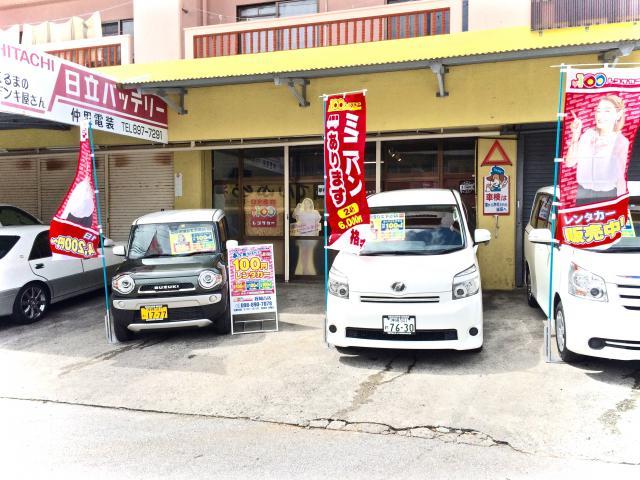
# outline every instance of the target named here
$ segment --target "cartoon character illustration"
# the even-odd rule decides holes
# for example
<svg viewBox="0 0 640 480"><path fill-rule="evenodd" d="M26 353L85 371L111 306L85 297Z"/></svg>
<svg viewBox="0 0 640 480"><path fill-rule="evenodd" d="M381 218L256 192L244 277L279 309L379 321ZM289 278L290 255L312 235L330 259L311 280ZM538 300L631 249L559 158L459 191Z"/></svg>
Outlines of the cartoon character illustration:
<svg viewBox="0 0 640 480"><path fill-rule="evenodd" d="M486 186L487 191L494 192L501 192L508 184L508 180L505 174L505 170L501 167L497 166L493 166L488 177L487 178L488 182Z"/></svg>
<svg viewBox="0 0 640 480"><path fill-rule="evenodd" d="M93 216L95 208L95 194L89 179L85 178L76 185L70 195L60 218L91 229L93 222Z"/></svg>

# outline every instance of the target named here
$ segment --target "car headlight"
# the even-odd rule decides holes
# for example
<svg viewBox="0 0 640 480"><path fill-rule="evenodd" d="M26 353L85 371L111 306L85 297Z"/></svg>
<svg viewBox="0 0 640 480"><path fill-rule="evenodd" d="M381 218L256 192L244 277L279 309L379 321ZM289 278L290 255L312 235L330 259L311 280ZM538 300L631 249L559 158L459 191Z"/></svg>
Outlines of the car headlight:
<svg viewBox="0 0 640 480"><path fill-rule="evenodd" d="M116 276L112 279L112 289L121 294L129 294L134 290L135 286L135 282L131 275L127 274L124 274Z"/></svg>
<svg viewBox="0 0 640 480"><path fill-rule="evenodd" d="M204 289L211 289L218 286L222 283L222 276L218 273L209 270L205 270L199 274L198 281L199 285Z"/></svg>
<svg viewBox="0 0 640 480"><path fill-rule="evenodd" d="M346 276L340 272L332 268L329 274L329 282L328 287L329 293L337 297L345 299L349 299L349 290L348 281Z"/></svg>
<svg viewBox="0 0 640 480"><path fill-rule="evenodd" d="M605 282L603 278L584 269L572 262L570 266L568 289L569 293L575 296L591 300L597 301L608 302L608 297Z"/></svg>
<svg viewBox="0 0 640 480"><path fill-rule="evenodd" d="M480 280L477 268L474 264L472 266L460 272L453 277L452 296L454 300L468 297L477 294L480 289Z"/></svg>

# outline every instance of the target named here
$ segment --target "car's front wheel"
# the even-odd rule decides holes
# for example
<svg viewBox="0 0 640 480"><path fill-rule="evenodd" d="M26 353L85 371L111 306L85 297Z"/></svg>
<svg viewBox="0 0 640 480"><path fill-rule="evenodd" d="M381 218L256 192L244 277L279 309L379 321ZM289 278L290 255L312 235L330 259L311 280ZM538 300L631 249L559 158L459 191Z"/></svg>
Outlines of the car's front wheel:
<svg viewBox="0 0 640 480"><path fill-rule="evenodd" d="M556 342L559 353L562 360L567 363L573 362L579 359L579 355L575 354L567 348L567 338L566 319L562 304L562 302L558 302L555 311L555 324Z"/></svg>
<svg viewBox="0 0 640 480"><path fill-rule="evenodd" d="M49 292L45 285L38 283L30 283L21 288L14 302L13 313L12 318L14 322L21 324L29 324L40 320L44 316L48 309L50 301Z"/></svg>
<svg viewBox="0 0 640 480"><path fill-rule="evenodd" d="M132 340L135 338L135 333L128 329L128 324L120 321L114 316L112 314L112 318L115 338L120 342L124 342Z"/></svg>
<svg viewBox="0 0 640 480"><path fill-rule="evenodd" d="M231 321L230 306L227 304L227 308L224 314L214 320L214 327L213 325L214 331L218 334L225 335L231 333Z"/></svg>

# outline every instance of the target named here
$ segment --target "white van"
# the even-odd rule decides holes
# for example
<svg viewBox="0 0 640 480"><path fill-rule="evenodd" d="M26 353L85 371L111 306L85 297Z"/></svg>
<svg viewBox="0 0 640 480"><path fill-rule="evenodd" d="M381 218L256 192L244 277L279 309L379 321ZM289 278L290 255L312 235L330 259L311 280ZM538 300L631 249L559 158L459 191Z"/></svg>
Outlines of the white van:
<svg viewBox="0 0 640 480"><path fill-rule="evenodd" d="M552 310L555 321L556 341L561 358L568 362L576 359L578 354L622 360L640 360L640 237L624 237L615 244L603 249L578 249L567 245L555 246L552 302ZM537 191L529 223L525 231L525 274L528 302L532 306L540 306L546 314L549 307L549 274L552 237L550 213L553 187L546 187ZM640 182L629 182L631 218L636 235L640 233Z"/></svg>
<svg viewBox="0 0 640 480"><path fill-rule="evenodd" d="M481 282L476 254L477 244L490 241L490 231L476 229L475 238L471 235L462 201L457 191L437 189L415 189L379 193L368 198L373 233L358 255L344 251L338 254L329 273L326 342L341 351L344 347L367 347L409 349L448 349L481 351L483 343L483 316Z"/></svg>

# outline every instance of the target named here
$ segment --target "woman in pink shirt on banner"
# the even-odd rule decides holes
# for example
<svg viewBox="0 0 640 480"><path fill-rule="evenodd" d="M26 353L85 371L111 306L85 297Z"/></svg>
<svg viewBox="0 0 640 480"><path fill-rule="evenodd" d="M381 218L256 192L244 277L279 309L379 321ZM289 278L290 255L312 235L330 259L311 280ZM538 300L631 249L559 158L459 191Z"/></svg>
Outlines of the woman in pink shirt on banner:
<svg viewBox="0 0 640 480"><path fill-rule="evenodd" d="M595 128L590 128L582 132L583 125L581 121L572 110L573 117L570 142L564 165L565 169L577 167L576 176L578 187L576 198L576 205L582 205L610 200L614 199L627 192L627 188L625 176L629 149L629 141L621 132L624 122L624 102L619 96L609 94L601 98L595 110Z"/></svg>

